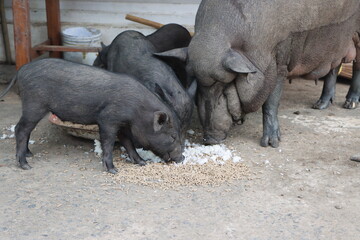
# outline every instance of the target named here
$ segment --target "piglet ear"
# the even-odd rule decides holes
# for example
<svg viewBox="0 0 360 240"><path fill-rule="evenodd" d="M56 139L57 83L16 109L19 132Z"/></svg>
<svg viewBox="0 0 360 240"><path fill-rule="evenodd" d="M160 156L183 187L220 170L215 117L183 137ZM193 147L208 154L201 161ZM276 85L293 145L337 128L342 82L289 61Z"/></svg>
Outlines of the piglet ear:
<svg viewBox="0 0 360 240"><path fill-rule="evenodd" d="M166 58L175 58L180 60L184 62L186 62L188 54L188 48L186 47L182 48L178 48L163 52L159 53L152 54L158 57L163 59Z"/></svg>
<svg viewBox="0 0 360 240"><path fill-rule="evenodd" d="M101 44L101 48L103 49L107 47L106 46L103 42L99 43Z"/></svg>
<svg viewBox="0 0 360 240"><path fill-rule="evenodd" d="M233 49L229 49L229 50L224 58L222 63L225 69L238 73L254 73L258 71L258 70L254 65L243 53L236 51Z"/></svg>
<svg viewBox="0 0 360 240"><path fill-rule="evenodd" d="M154 113L154 120L153 127L155 132L158 132L167 122L169 117L168 117L167 113L161 111L157 111L155 112Z"/></svg>

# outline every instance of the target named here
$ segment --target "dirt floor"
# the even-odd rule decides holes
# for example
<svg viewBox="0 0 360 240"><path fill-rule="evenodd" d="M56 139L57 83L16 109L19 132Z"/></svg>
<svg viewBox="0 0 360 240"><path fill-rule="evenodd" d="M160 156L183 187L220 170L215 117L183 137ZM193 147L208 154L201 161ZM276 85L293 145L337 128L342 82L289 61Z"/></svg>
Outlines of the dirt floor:
<svg viewBox="0 0 360 240"><path fill-rule="evenodd" d="M225 144L234 149L251 171L250 178L216 186L191 186L168 190L127 183L119 183L103 171L99 158L94 154L94 142L70 136L44 119L37 127L30 138L35 142L29 147L36 156L28 159L33 168L28 171L21 170L15 161L15 138L0 139L0 239L181 239L326 239L359 240L360 232L360 162L349 161L351 156L360 153L360 109L346 110L341 107L348 89L347 83L337 83L337 100L329 109L321 111L311 109L311 105L319 98L322 87L322 82L315 86L314 82L299 79L290 84L286 83L279 113L282 135L281 145L277 149L260 147L259 142L262 132L261 111L249 115L244 124L233 128ZM13 90L0 104L0 137L5 135L11 137L11 126L17 123L21 113L21 102ZM198 134L201 130L195 116L192 128ZM6 86L0 85L0 92Z"/></svg>

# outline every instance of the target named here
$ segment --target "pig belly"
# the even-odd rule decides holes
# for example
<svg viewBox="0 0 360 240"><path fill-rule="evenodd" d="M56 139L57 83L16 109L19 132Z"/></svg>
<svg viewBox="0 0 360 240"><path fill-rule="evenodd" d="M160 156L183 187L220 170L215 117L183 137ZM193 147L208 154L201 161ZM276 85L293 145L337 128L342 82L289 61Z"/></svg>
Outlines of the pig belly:
<svg viewBox="0 0 360 240"><path fill-rule="evenodd" d="M307 79L318 79L325 76L327 74L333 69L340 65L342 62L347 63L351 62L355 59L356 55L356 50L355 46L353 42L351 42L348 47L342 48L345 50L341 50L336 53L329 51L332 54L322 54L322 57L317 56L313 56L313 53L305 54L300 58L288 74L288 78L301 77Z"/></svg>

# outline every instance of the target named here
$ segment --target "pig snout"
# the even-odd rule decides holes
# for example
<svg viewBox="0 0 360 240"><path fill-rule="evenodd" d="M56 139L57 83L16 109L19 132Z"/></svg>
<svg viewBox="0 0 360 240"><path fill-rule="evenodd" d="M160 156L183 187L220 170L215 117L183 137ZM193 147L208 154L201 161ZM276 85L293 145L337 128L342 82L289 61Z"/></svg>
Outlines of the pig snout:
<svg viewBox="0 0 360 240"><path fill-rule="evenodd" d="M183 153L183 147L179 148L177 148L171 152L165 154L162 158L167 162L174 161L172 162L181 163L184 159L184 157L182 153Z"/></svg>

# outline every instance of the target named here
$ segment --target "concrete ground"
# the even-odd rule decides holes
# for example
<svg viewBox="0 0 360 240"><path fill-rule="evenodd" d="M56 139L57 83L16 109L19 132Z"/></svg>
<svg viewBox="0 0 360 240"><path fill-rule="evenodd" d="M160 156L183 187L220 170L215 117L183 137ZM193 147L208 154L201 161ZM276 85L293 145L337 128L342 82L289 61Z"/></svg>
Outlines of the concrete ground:
<svg viewBox="0 0 360 240"><path fill-rule="evenodd" d="M31 138L34 142L30 147L36 157L28 159L33 169L26 171L20 169L15 160L15 141L9 128L18 122L21 112L21 102L13 90L0 103L0 138L4 134L10 138L0 139L0 239L207 239L309 239L333 239L358 240L360 235L360 162L350 161L351 156L360 153L360 109L346 110L341 107L348 88L347 83L337 83L337 100L329 109L321 111L311 109L311 105L318 99L322 88L322 81L316 86L314 82L299 79L290 84L286 83L279 114L283 138L279 148L263 148L259 146L262 129L261 111L249 114L244 124L233 128L225 144L234 148L251 170L251 178L216 187L206 186L165 190L138 185L114 182L112 177L104 173L98 159L93 152L94 146L93 141L76 138L68 135L45 119L38 125ZM0 66L10 71L0 77L10 78L14 71L5 66ZM192 128L198 133L200 129L195 116ZM0 85L0 92L6 86Z"/></svg>

